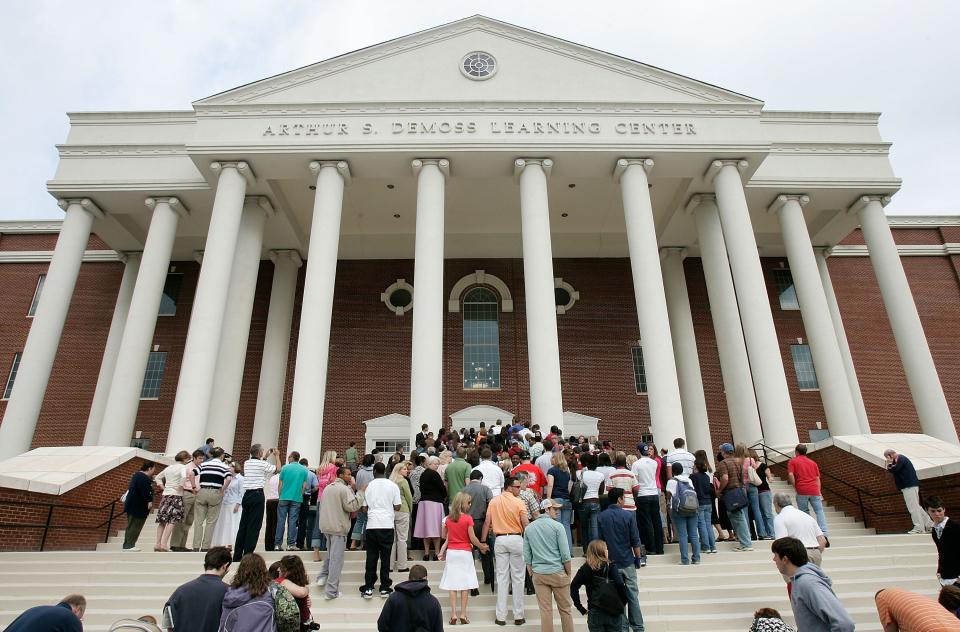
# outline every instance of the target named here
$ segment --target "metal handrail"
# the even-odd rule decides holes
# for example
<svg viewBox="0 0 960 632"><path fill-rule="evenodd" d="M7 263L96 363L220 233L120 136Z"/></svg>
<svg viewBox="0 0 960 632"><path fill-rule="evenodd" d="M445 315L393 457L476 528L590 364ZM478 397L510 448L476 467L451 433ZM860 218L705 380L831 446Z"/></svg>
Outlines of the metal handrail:
<svg viewBox="0 0 960 632"><path fill-rule="evenodd" d="M43 529L39 550L43 552L50 530L55 529L81 531L95 531L105 528L103 543L108 542L110 537L114 520L121 515L116 513L116 506L119 500L113 500L101 506L92 506L25 501L21 502L6 501L0 500L0 505L10 505L20 507L27 506L48 508L44 524L29 524L0 522L0 528L9 529ZM109 509L108 517L98 524L91 526L63 525L52 525L53 514L55 509L62 509L100 512Z"/></svg>

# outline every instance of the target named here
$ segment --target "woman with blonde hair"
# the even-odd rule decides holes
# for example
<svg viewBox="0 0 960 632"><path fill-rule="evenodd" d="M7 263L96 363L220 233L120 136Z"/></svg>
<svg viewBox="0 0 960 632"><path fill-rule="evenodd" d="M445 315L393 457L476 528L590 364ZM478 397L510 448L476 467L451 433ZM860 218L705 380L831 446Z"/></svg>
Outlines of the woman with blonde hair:
<svg viewBox="0 0 960 632"><path fill-rule="evenodd" d="M625 615L625 606L628 600L627 590L615 563L609 559L607 544L601 540L593 540L588 544L585 555L586 563L581 566L571 582L570 589L573 604L581 614L587 614L588 631L593 632L619 632L627 627L627 621ZM580 600L580 586L586 587L588 605L585 609Z"/></svg>
<svg viewBox="0 0 960 632"><path fill-rule="evenodd" d="M454 497L450 507L450 513L443 521L442 535L445 541L438 557L445 562L443 573L439 584L440 588L449 591L451 617L449 621L450 625L468 624L467 607L470 591L479 587L472 550L475 546L482 553L487 553L489 548L486 544L482 544L476 536L473 519L468 512L472 503L471 495L461 492Z"/></svg>
<svg viewBox="0 0 960 632"><path fill-rule="evenodd" d="M738 443L735 447L734 454L735 458L742 459L743 476L749 503L749 518L753 521L755 534L758 540L773 539L773 533L768 534L760 505L758 485L751 482L748 476L748 468L753 468L755 473L760 464L759 459L755 457L756 451L749 450L744 443Z"/></svg>
<svg viewBox="0 0 960 632"><path fill-rule="evenodd" d="M400 488L401 496L400 509L395 512L394 535L394 540L391 552L391 571L408 572L407 553L407 543L410 527L410 516L413 500L410 486L407 477L413 468L412 461L402 461L394 466L389 478L393 482Z"/></svg>
<svg viewBox="0 0 960 632"><path fill-rule="evenodd" d="M453 458L453 454L450 450L445 450L438 455L439 462L438 473L446 485L445 476L445 471L447 466L452 462Z"/></svg>
<svg viewBox="0 0 960 632"><path fill-rule="evenodd" d="M337 465L337 451L329 450L323 453L320 463L315 472L318 482L316 509L316 518L314 521L310 539L310 544L313 551L313 559L315 562L320 561L320 552L321 546L325 546L326 542L324 537L320 531L319 522L321 498L327 485L331 484L336 479Z"/></svg>
<svg viewBox="0 0 960 632"><path fill-rule="evenodd" d="M184 520L185 516L183 497L183 482L187 475L186 464L191 461L191 454L186 451L181 451L176 454L175 463L167 467L155 477L155 482L163 487L162 498L157 512L156 521L160 526L157 530L157 539L154 551L159 552L170 552L170 540L175 526Z"/></svg>
<svg viewBox="0 0 960 632"><path fill-rule="evenodd" d="M556 452L551 460L552 466L547 472L547 490L544 498L553 499L561 503L560 514L560 522L564 528L567 538L570 555L573 555L573 544L571 527L573 511L570 495L574 480L574 473L571 472L567 458L562 452Z"/></svg>

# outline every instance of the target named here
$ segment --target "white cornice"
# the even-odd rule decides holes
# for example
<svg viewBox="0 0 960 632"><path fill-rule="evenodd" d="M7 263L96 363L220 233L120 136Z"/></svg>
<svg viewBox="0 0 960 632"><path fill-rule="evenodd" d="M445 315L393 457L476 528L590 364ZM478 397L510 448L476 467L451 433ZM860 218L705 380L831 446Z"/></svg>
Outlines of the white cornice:
<svg viewBox="0 0 960 632"><path fill-rule="evenodd" d="M888 143L835 143L813 142L790 142L786 143L773 143L770 152L774 154L805 155L840 154L864 154L887 155L892 144Z"/></svg>
<svg viewBox="0 0 960 632"><path fill-rule="evenodd" d="M891 228L939 227L940 226L960 226L960 215L892 215L888 217L888 223Z"/></svg>
<svg viewBox="0 0 960 632"><path fill-rule="evenodd" d="M933 256L941 256L960 255L960 243L949 243L941 245L897 245L898 254L902 257ZM830 249L830 256L845 257L865 257L869 256L869 251L867 245L837 245Z"/></svg>
<svg viewBox="0 0 960 632"><path fill-rule="evenodd" d="M25 220L12 220L6 221L0 220L0 235L5 234L31 234L54 233L59 233L62 225L62 220L37 220L33 221Z"/></svg>
<svg viewBox="0 0 960 632"><path fill-rule="evenodd" d="M47 251L0 251L0 264L23 263L49 263L53 257L54 251L49 250ZM83 262L116 262L121 261L121 255L115 251L111 250L88 250L84 252Z"/></svg>
<svg viewBox="0 0 960 632"><path fill-rule="evenodd" d="M159 155L164 156L189 156L184 144L147 144L139 145L135 144L81 145L58 144L56 147L61 157L154 157Z"/></svg>
<svg viewBox="0 0 960 632"><path fill-rule="evenodd" d="M877 112L851 112L829 111L809 111L765 110L761 112L760 118L762 123L784 123L797 124L809 123L821 125L826 124L840 124L847 125L854 124L875 126L881 114Z"/></svg>
<svg viewBox="0 0 960 632"><path fill-rule="evenodd" d="M89 125L123 125L149 123L166 124L195 123L196 114L191 110L181 111L119 111L107 112L101 111L79 112L69 112L67 115L72 126Z"/></svg>

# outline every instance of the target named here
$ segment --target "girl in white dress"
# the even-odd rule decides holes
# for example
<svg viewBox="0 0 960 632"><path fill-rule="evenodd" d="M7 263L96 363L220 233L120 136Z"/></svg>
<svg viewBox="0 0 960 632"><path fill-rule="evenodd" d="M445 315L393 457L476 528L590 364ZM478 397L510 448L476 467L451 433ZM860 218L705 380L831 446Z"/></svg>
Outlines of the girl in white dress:
<svg viewBox="0 0 960 632"><path fill-rule="evenodd" d="M238 531L242 511L241 502L243 494L243 487L244 477L239 473L239 466L233 462L230 469L233 474L233 480L225 492L218 520L215 527L211 544L215 546L226 546L232 550Z"/></svg>

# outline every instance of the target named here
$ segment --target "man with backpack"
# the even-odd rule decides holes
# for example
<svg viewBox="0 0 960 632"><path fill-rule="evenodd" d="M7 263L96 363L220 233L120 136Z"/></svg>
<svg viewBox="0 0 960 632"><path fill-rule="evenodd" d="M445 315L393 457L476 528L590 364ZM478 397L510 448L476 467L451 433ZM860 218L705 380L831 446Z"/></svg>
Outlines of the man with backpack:
<svg viewBox="0 0 960 632"><path fill-rule="evenodd" d="M671 467L672 478L667 481L666 487L671 517L678 536L681 560L680 565L690 565L690 557L687 550L688 541L692 550L692 561L694 565L700 564L701 558L700 538L697 524L699 505L697 494L688 475L684 473L684 465L676 460Z"/></svg>
<svg viewBox="0 0 960 632"><path fill-rule="evenodd" d="M399 583L384 605L377 623L377 632L443 632L443 615L438 599L431 594L427 579L427 571L424 566L417 564L411 567L408 581Z"/></svg>

